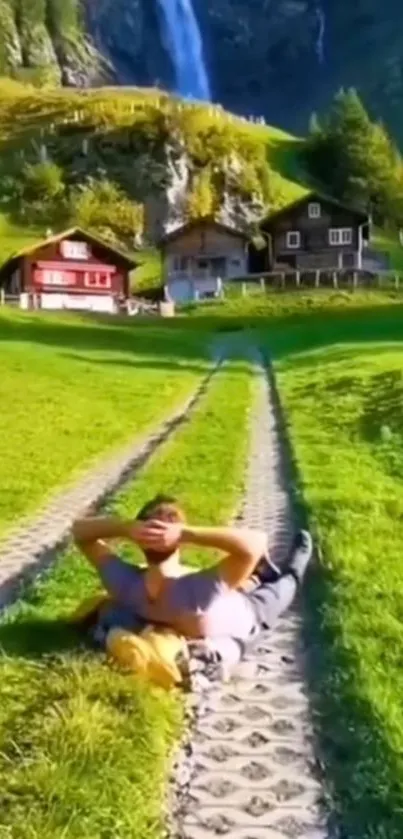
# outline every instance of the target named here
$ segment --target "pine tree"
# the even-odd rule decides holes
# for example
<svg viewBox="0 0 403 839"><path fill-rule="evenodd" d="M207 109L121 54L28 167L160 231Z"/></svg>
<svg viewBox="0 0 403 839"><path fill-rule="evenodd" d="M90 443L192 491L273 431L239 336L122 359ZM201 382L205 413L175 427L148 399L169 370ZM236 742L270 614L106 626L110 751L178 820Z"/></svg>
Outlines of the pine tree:
<svg viewBox="0 0 403 839"><path fill-rule="evenodd" d="M307 163L312 172L336 197L371 211L375 220L381 223L386 221L400 223L403 206L403 168L400 154L383 126L372 121L356 91L351 89L347 91L342 90L335 96L329 112L322 123L312 119L307 146Z"/></svg>

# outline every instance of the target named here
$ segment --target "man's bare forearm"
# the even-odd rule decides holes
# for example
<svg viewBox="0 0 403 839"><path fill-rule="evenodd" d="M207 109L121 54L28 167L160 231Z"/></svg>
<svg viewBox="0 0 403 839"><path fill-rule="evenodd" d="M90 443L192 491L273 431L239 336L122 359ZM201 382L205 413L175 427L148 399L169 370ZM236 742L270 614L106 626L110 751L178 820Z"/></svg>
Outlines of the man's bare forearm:
<svg viewBox="0 0 403 839"><path fill-rule="evenodd" d="M216 549L235 556L241 556L256 557L257 562L267 550L267 537L265 533L241 528L223 527L212 528L208 527L194 527L185 525L183 531L181 540L183 544L191 544Z"/></svg>
<svg viewBox="0 0 403 839"><path fill-rule="evenodd" d="M130 537L131 532L133 529L133 522L122 520L117 517L96 517L94 518L85 518L76 520L73 525L72 530L73 537L77 544L81 544L93 542L100 540L126 539Z"/></svg>

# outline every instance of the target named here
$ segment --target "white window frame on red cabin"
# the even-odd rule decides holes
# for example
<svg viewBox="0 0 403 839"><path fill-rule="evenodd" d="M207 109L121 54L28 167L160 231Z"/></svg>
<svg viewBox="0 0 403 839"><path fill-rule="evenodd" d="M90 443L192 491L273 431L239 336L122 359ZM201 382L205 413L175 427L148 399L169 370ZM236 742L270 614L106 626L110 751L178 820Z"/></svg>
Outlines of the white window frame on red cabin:
<svg viewBox="0 0 403 839"><path fill-rule="evenodd" d="M60 245L60 250L63 258L71 260L82 261L88 261L90 253L88 245L86 242L71 240L63 240Z"/></svg>
<svg viewBox="0 0 403 839"><path fill-rule="evenodd" d="M65 287L72 285L70 278L69 273L64 271L59 270L45 269L42 273L42 285L47 286L52 286Z"/></svg>
<svg viewBox="0 0 403 839"><path fill-rule="evenodd" d="M84 277L84 286L88 289L92 289L110 291L112 287L111 275L104 272L85 272Z"/></svg>

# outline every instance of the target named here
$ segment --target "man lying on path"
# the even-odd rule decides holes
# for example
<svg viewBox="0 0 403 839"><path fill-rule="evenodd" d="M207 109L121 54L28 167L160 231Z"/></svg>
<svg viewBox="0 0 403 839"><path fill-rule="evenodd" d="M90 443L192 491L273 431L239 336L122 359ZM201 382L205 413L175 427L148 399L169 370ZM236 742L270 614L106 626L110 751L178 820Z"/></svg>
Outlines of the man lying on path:
<svg viewBox="0 0 403 839"><path fill-rule="evenodd" d="M115 606L105 617L109 629L115 626L138 633L151 624L169 628L190 641L205 639L213 643L217 651L225 658L239 660L245 645L262 630L271 629L292 603L312 555L312 541L309 533L303 530L297 535L291 555L280 571L267 558L267 535L261 532L235 527L195 527L186 523L184 514L175 499L160 495L144 506L134 521L125 521L114 518L88 518L77 521L73 527L73 536L78 547L96 569ZM187 545L219 550L225 556L211 568L195 571L181 563L180 549ZM127 540L136 544L144 554L148 566L143 570L124 561L112 551L108 541L119 539ZM253 578L254 588L248 592L241 590Z"/></svg>

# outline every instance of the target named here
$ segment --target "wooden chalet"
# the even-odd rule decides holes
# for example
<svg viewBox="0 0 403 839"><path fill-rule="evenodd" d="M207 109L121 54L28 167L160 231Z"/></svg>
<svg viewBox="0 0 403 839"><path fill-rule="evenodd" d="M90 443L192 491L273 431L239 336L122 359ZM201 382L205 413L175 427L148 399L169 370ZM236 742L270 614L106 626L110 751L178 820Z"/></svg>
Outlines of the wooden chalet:
<svg viewBox="0 0 403 839"><path fill-rule="evenodd" d="M136 266L136 262L121 251L108 243L77 227L74 227L30 246L8 259L0 268L0 285L7 295L20 297L22 307L27 308L87 310L98 312L114 313L129 299L130 289L130 273Z"/></svg>
<svg viewBox="0 0 403 839"><path fill-rule="evenodd" d="M367 213L344 205L334 199L312 192L277 212L267 216L259 224L262 248L250 248L249 259L249 273L277 271L328 271L361 270L363 266L363 253L369 237L370 221Z"/></svg>

